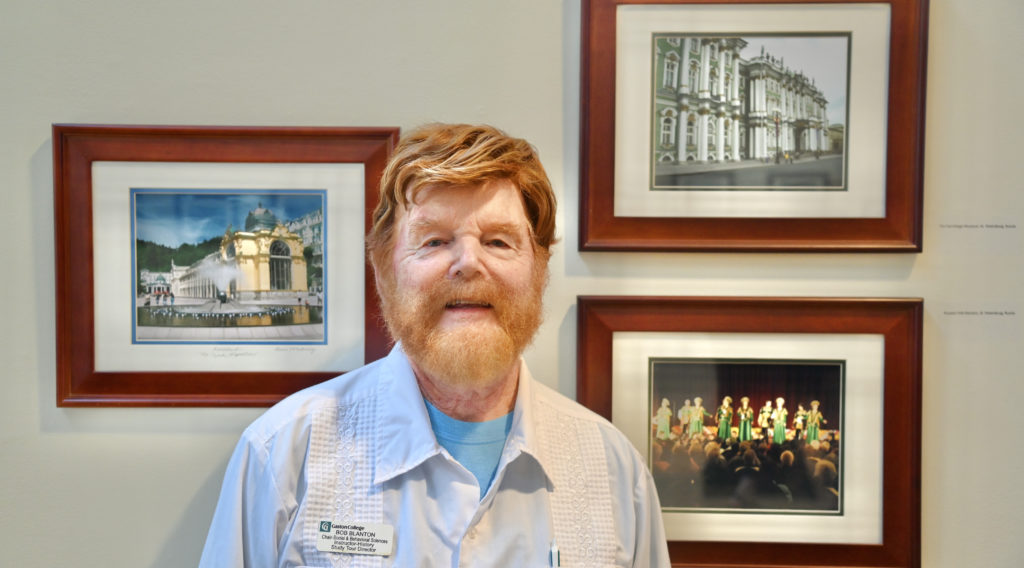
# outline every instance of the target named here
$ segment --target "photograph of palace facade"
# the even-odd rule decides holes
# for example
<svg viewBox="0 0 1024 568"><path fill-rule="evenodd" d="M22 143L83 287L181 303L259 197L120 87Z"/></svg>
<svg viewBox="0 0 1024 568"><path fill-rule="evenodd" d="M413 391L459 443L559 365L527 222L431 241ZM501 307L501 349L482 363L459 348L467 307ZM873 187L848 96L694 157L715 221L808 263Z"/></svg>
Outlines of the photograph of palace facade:
<svg viewBox="0 0 1024 568"><path fill-rule="evenodd" d="M829 121L826 112L829 102L813 78L787 67L783 59L761 49L760 55L744 59L740 54L749 42L741 37L713 37L676 34L666 35L659 34L654 37L653 140L652 158L656 166L719 163L737 163L745 160L776 161L832 152Z"/></svg>

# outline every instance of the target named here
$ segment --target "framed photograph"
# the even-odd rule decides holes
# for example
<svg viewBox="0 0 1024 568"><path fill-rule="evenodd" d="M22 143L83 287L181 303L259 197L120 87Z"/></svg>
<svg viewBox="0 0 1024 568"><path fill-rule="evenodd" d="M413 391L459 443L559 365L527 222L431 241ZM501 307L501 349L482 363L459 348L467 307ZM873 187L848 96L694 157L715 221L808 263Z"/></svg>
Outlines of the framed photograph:
<svg viewBox="0 0 1024 568"><path fill-rule="evenodd" d="M921 249L924 105L927 33L927 0L794 2L701 0L585 0L582 21L580 250L589 251L658 251L915 252Z"/></svg>
<svg viewBox="0 0 1024 568"><path fill-rule="evenodd" d="M614 423L631 440L653 471L674 566L779 567L801 565L858 567L877 566L920 567L921 346L923 302L918 299L685 297L630 297L584 296L578 298L577 400Z"/></svg>
<svg viewBox="0 0 1024 568"><path fill-rule="evenodd" d="M390 344L377 310L374 281L366 261L363 242L377 198L377 183L398 136L398 128L143 126L54 124L53 130L54 157L58 406L268 406L295 391L357 367L386 354Z"/></svg>

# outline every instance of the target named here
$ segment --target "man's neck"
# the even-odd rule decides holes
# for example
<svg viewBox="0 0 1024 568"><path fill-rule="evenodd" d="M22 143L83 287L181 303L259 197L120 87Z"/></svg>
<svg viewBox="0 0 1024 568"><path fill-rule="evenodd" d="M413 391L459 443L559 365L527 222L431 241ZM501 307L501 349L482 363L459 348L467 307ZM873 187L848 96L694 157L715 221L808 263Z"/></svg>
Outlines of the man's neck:
<svg viewBox="0 0 1024 568"><path fill-rule="evenodd" d="M493 380L467 385L453 385L438 377L433 377L424 372L415 362L411 362L420 389L424 397L439 410L451 418L468 422L479 422L496 419L511 412L514 408L518 386L520 364L518 359L509 370Z"/></svg>

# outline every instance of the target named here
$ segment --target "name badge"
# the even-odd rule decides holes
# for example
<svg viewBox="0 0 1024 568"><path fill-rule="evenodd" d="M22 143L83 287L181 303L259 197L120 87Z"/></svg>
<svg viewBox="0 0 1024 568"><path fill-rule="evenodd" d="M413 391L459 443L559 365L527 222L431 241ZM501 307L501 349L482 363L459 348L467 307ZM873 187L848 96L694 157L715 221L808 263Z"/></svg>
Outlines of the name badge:
<svg viewBox="0 0 1024 568"><path fill-rule="evenodd" d="M344 524L321 520L317 543L317 550L322 552L369 555L388 556L392 553L394 538L394 529L392 525L369 523L352 523Z"/></svg>

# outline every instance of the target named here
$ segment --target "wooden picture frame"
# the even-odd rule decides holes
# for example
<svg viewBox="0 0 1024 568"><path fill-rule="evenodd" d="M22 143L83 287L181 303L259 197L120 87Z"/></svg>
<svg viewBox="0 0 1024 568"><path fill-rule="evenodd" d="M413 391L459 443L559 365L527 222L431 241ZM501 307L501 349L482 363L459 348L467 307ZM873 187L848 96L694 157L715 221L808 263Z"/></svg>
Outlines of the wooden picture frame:
<svg viewBox="0 0 1024 568"><path fill-rule="evenodd" d="M584 0L582 13L580 206L579 249L583 251L802 252L920 252L922 230L924 116L928 0L794 2L706 0ZM838 132L846 177L841 191L653 191L657 139L652 118L658 95L654 79L658 72L648 55L647 69L626 46L651 43L651 32L674 32L693 27L695 37L718 34L719 39L745 34L812 33L840 28L852 17L832 12L845 9L856 15L867 9L879 11L879 17L852 24L849 85L858 90L842 95L848 110L844 132ZM794 113L785 131L794 141L780 142L776 115L774 150L756 147L756 127L771 131L771 98L764 109L743 114L745 95L738 90L716 102L707 93L684 91L680 85L676 109L667 112L668 143L676 144L676 164L749 162L783 155L798 154L807 164L770 167L815 167L809 143L800 143L800 117ZM749 131L737 127L735 147L717 146L723 154L688 153L692 127L697 146L708 126L700 121L711 112L711 124L750 123ZM794 62L762 52L762 58L790 79L804 75ZM618 29L634 19L646 34ZM721 139L732 140L731 128ZM813 76L804 81L813 90ZM869 46L871 56L859 56Z"/></svg>
<svg viewBox="0 0 1024 568"><path fill-rule="evenodd" d="M295 391L337 375L386 354L390 344L378 313L373 276L362 251L361 239L377 201L377 183L398 137L398 128L167 126L54 124L53 128L56 273L57 406L268 406ZM344 170L354 181L325 191L331 201L359 203L337 224L355 235L346 262L357 270L333 276L338 281L353 282L363 293L352 313L330 313L331 305L321 302L323 310L353 338L349 368L334 368L329 353L336 348L324 330L322 340L311 346L239 346L238 340L218 354L218 341L196 347L204 352L187 351L191 345L135 346L128 333L97 336L97 330L134 328L136 283L127 268L97 273L94 262L110 258L119 267L134 263L135 251L133 215L128 206L128 186L109 191L94 187L94 172L107 167L152 168L158 173L144 177L148 186L185 187L179 177L161 183L161 172L175 168L193 168L212 181L197 187L236 188L262 183L260 170L279 172L282 182L267 181L271 187L307 187L306 176L292 173L311 168ZM153 367L129 370L97 369L99 343L116 345L119 354L101 353L101 359L138 358L138 350L148 349L143 358L155 355ZM244 369L216 358L243 360L242 354L279 365ZM122 289L129 291L117 298L114 311L98 313L94 302ZM315 352L315 362L305 366L301 358ZM238 179L236 171L249 172Z"/></svg>
<svg viewBox="0 0 1024 568"><path fill-rule="evenodd" d="M791 515L797 531L786 537L765 538L747 525L729 520L747 517L757 527L787 520L781 512L751 511L726 518L738 530L723 530L709 511L671 513L663 506L673 566L784 567L801 565L859 567L878 566L916 568L920 566L921 381L923 301L919 299L855 298L659 297L585 296L578 297L577 346L577 401L612 421L630 437L644 456L653 456L649 442L655 404L650 398L653 382L623 382L624 372L648 377L647 356L661 349L671 353L714 352L718 355L737 356L750 348L773 357L806 340L813 356L844 348L848 340L858 354L851 358L860 370L848 381L854 390L872 384L867 390L851 392L849 398L871 411L862 415L877 424L858 430L862 422L848 418L841 442L852 452L844 463L865 462L864 476L851 469L849 479L869 479L856 500L857 483L850 480L842 491L848 495L847 520L857 522L858 501L877 502L877 510L866 506L868 524L875 523L866 541L850 542L843 514L825 518ZM678 521L692 528L712 523L696 540L687 528L684 536L673 538L670 521ZM807 519L813 520L815 530L798 530ZM834 524L834 536L817 534L830 529L825 523ZM852 401L849 415L857 418L859 412ZM647 397L639 405L629 401ZM716 400L706 405L714 412ZM645 404L647 413L636 410ZM854 361L864 356L866 363Z"/></svg>

